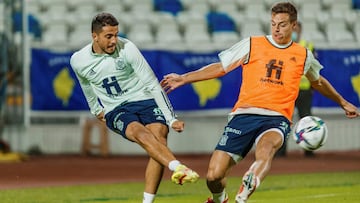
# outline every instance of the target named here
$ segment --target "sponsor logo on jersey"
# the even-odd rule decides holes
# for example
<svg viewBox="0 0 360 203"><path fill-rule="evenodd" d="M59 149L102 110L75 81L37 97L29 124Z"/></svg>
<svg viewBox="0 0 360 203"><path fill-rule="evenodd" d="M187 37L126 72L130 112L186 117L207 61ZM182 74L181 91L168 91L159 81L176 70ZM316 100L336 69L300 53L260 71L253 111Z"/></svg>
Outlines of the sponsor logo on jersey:
<svg viewBox="0 0 360 203"><path fill-rule="evenodd" d="M275 59L271 59L267 65L266 63L266 74L265 78L261 78L260 81L263 82L270 83L278 85L284 85L282 79L281 81L281 77L283 66L283 61L278 61L278 63Z"/></svg>

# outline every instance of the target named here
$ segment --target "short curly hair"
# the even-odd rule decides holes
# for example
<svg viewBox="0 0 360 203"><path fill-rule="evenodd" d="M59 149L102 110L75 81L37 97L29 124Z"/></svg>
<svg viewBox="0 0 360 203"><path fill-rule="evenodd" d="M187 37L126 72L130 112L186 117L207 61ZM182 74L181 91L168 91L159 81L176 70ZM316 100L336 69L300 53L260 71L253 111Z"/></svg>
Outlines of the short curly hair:
<svg viewBox="0 0 360 203"><path fill-rule="evenodd" d="M107 13L103 12L105 13L100 13L93 17L95 18L92 19L91 30L92 32L96 32L97 33L101 32L103 27L106 26L117 26L119 23L117 19L111 14L109 13Z"/></svg>

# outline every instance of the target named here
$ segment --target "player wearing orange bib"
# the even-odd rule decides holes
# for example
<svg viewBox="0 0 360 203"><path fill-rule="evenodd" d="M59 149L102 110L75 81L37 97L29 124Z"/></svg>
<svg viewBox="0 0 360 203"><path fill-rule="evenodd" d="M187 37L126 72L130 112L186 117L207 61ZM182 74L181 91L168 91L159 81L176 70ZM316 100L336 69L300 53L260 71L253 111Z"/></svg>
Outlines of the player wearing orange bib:
<svg viewBox="0 0 360 203"><path fill-rule="evenodd" d="M242 83L239 98L229 116L229 120L210 160L207 175L207 185L213 196L205 203L227 203L229 199L225 190L226 184L226 176L234 165L244 158L255 143L255 160L243 177L243 180L238 193L235 198L236 203L244 203L260 184L270 170L272 160L277 150L282 146L288 135L295 102L298 93L301 76L305 74L314 89L336 102L343 108L347 117L352 118L359 116L357 108L342 97L325 78L318 74L323 67L314 57L310 50L302 47L291 40L292 32L297 23L297 10L290 2L282 2L274 5L271 9L271 36L249 37L237 43L230 48L219 53L220 62L207 65L201 69L180 75L174 73L164 76L161 84L168 93L185 84L220 77L239 67L243 67L242 76Z"/></svg>
<svg viewBox="0 0 360 203"><path fill-rule="evenodd" d="M243 64L243 80L238 100L233 109L234 112L239 108L255 107L269 109L277 112L284 116L290 121L294 108L294 101L297 97L298 90L300 79L303 74L306 55L306 49L293 42L288 48L280 48L276 47L269 42L265 36L263 37L251 37L250 42L251 40L250 50L257 50L249 52L249 58L248 62Z"/></svg>

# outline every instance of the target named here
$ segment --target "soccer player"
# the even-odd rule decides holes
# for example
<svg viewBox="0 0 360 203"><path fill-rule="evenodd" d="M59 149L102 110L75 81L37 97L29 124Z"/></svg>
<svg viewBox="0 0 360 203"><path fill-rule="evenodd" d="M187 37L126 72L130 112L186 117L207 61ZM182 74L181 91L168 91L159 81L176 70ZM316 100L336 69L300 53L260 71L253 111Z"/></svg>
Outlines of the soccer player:
<svg viewBox="0 0 360 203"><path fill-rule="evenodd" d="M136 46L130 41L124 38L118 37L118 21L114 16L108 13L100 13L93 18L91 26L92 38L92 42L73 54L70 60L71 65L78 79L91 111L97 118L105 122L110 129L119 134L129 141L137 143L147 152L150 157L145 174L145 186L143 203L149 203L153 202L163 174L164 166L167 166L173 173L171 178L173 182L180 185L187 182L195 182L200 177L197 173L179 162L167 146L167 137L169 130L168 126L171 126L175 131L179 132L183 131L184 125L183 121L177 120L166 94L165 94L151 68Z"/></svg>
<svg viewBox="0 0 360 203"><path fill-rule="evenodd" d="M294 108L294 104L298 94L301 76L305 74L310 81L313 88L334 101L340 105L348 118L354 118L360 115L357 108L342 97L325 78L318 73L323 67L314 57L311 51L296 43L291 40L291 34L297 23L297 10L290 2L281 2L273 5L271 9L271 35L265 36L253 36L244 39L234 45L230 48L219 53L220 62L207 65L198 70L179 75L174 73L166 75L161 82L164 89L168 93L181 86L189 83L221 77L238 67L242 67L242 83L238 99L229 115L229 120L219 141L212 155L208 168L207 177L207 185L212 194L206 203L228 203L228 196L225 190L226 184L226 177L232 167L245 157L255 143L255 160L244 175L240 188L235 198L236 203L245 203L269 172L274 155L288 137Z"/></svg>

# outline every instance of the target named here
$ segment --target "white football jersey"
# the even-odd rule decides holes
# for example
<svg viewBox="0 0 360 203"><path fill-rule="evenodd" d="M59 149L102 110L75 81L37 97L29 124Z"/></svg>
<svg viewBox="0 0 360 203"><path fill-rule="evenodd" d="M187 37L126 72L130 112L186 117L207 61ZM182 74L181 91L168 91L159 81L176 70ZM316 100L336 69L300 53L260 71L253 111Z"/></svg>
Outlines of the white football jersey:
<svg viewBox="0 0 360 203"><path fill-rule="evenodd" d="M71 65L78 78L89 106L92 114L96 115L104 110L105 114L121 104L130 102L150 99L154 98L157 104L162 111L169 125L176 119L172 107L166 94L161 87L156 77L151 68L139 50L131 41L123 38L119 38L115 52L111 55L107 54L99 54L92 52L92 42L73 54L70 60Z"/></svg>

